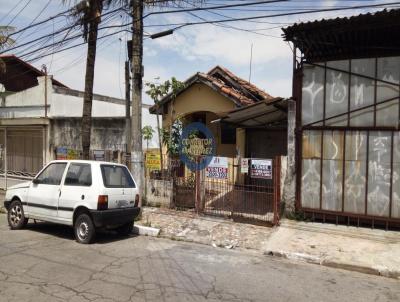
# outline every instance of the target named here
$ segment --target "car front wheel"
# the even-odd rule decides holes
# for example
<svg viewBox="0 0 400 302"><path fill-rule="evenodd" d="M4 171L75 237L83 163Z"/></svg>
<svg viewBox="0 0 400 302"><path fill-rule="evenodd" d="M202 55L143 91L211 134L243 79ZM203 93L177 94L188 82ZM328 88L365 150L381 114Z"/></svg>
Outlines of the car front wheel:
<svg viewBox="0 0 400 302"><path fill-rule="evenodd" d="M74 225L74 231L77 242L84 244L88 244L92 242L95 236L95 232L96 232L94 225L91 218L86 214L82 214L77 217L77 218Z"/></svg>
<svg viewBox="0 0 400 302"><path fill-rule="evenodd" d="M25 217L22 204L19 200L14 200L11 204L8 210L7 219L8 217L8 223L11 229L14 230L21 229L25 227L29 219Z"/></svg>

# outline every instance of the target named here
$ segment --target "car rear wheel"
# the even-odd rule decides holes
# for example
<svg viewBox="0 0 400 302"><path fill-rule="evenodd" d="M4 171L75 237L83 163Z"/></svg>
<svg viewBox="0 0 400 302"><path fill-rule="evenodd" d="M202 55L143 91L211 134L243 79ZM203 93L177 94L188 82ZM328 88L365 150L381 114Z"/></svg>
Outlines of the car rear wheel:
<svg viewBox="0 0 400 302"><path fill-rule="evenodd" d="M11 229L14 230L21 229L25 227L29 219L25 217L22 204L19 200L14 200L11 204L8 210L7 219L8 217L8 223Z"/></svg>
<svg viewBox="0 0 400 302"><path fill-rule="evenodd" d="M133 229L133 227L134 221L127 223L117 228L116 230L120 235L127 236L132 233Z"/></svg>
<svg viewBox="0 0 400 302"><path fill-rule="evenodd" d="M88 244L92 242L95 236L96 231L93 223L91 217L86 214L80 214L77 218L74 225L74 230L76 241L83 244Z"/></svg>

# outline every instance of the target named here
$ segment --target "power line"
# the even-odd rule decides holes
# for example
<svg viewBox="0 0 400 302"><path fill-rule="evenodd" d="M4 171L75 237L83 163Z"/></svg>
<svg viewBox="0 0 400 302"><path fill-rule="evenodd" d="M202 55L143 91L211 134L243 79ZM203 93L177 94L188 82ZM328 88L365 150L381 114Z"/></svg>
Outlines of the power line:
<svg viewBox="0 0 400 302"><path fill-rule="evenodd" d="M174 10L161 11L155 12L151 12L143 16L143 19L151 15L163 14L176 13L188 12L199 11L216 9L234 7L239 7L255 5L263 4L267 4L281 2L287 2L290 0L267 0L269 1L264 1L250 2L235 4L226 5L222 5L207 7L197 7L184 9Z"/></svg>
<svg viewBox="0 0 400 302"><path fill-rule="evenodd" d="M85 44L88 42L81 42L83 43L76 44L66 48L62 49L59 50L54 52L42 55L41 55L30 60L28 61L32 61L40 59L47 56L68 50ZM124 32L128 31L124 29L125 30L122 30L109 34L99 37L98 40L100 40L107 37Z"/></svg>
<svg viewBox="0 0 400 302"><path fill-rule="evenodd" d="M168 24L157 24L147 25L144 27L174 26L178 26L173 29L178 29L186 26L207 24L231 22L252 20L257 19L271 18L276 17L289 16L303 14L309 14L314 13L335 11L355 9L368 8L381 7L391 5L399 5L400 2L393 2L395 3L385 4L361 5L342 8L334 8L320 9L305 11L300 11L285 13L266 15L262 15L256 16L235 18L218 20L214 20L199 22L172 23Z"/></svg>
<svg viewBox="0 0 400 302"><path fill-rule="evenodd" d="M31 2L33 0L28 0L28 1L18 12L11 20L7 25L7 26L11 26L10 25L19 15Z"/></svg>
<svg viewBox="0 0 400 302"><path fill-rule="evenodd" d="M67 16L64 14L66 14L73 10L76 7L74 7L67 10L57 14L39 22L32 24L29 26L23 28L10 34L8 37L10 37L26 30L48 22L54 19L63 16Z"/></svg>
<svg viewBox="0 0 400 302"><path fill-rule="evenodd" d="M240 28L231 25L219 24L212 24L212 25L229 29L233 29L234 30L248 32L253 34L260 35L268 37L278 38L280 39L281 37L270 35L253 31L248 29ZM208 21L208 20L195 14L191 12L186 12L189 14L199 19L204 21ZM211 13L220 15L221 16L228 18L232 18L228 16L227 16L217 13L207 10L208 11ZM183 1L189 4L191 4L191 3L188 2L184 0ZM193 6L196 6L194 5L192 4Z"/></svg>
<svg viewBox="0 0 400 302"><path fill-rule="evenodd" d="M30 23L28 26L28 27L32 25L41 15L47 8L50 5L51 1L52 0L48 0L48 1L42 9ZM23 34L24 33L20 33L15 39L17 41ZM54 27L54 22L53 25Z"/></svg>
<svg viewBox="0 0 400 302"><path fill-rule="evenodd" d="M3 50L5 51L0 52L0 54L14 50L22 47L49 37L48 33L45 35L41 36L25 43L17 45L13 47ZM67 26L56 31L51 34L54 35L62 33L74 27L79 25L79 20L70 26ZM103 14L100 16L102 17L106 16L121 10L122 8L120 7L116 9ZM51 20L55 19L56 16L49 18L47 22ZM17 33L17 32L15 32L11 34L10 33L9 37ZM24 29L21 29L21 30L17 31L20 32ZM44 21L40 22L43 23ZM28 26L27 29L29 29ZM98 28L101 29L103 28Z"/></svg>
<svg viewBox="0 0 400 302"><path fill-rule="evenodd" d="M68 32L64 37L63 39L54 43L32 50L27 53L20 55L20 57L24 57L37 52L37 51L44 50L51 47L57 46L61 47L63 43L75 40L81 37L82 35L81 33L68 37L68 36L70 32ZM114 28L111 26L105 26L101 28L99 28L99 30L106 29ZM54 52L52 53L56 53L58 52Z"/></svg>
<svg viewBox="0 0 400 302"><path fill-rule="evenodd" d="M321 9L306 11L287 13L268 15L247 17L237 18L232 18L221 20L207 20L200 22L192 22L173 24L152 25L148 25L145 27L156 26L172 26L170 25L179 26L175 29L181 28L185 26L203 24L217 24L227 22L232 22L249 20L254 19L269 18L281 16L287 16L299 14L312 13L343 10L376 7L384 5L382 4L375 4L373 5L361 5L343 8L329 8ZM60 43L64 43L72 40L79 37L79 35L75 35L64 39L55 43L50 44L30 52L24 54L21 56L27 56L41 50L57 45L61 47ZM40 55L33 59L34 60L56 53L63 51L85 44L86 43L80 43L67 48L60 49L49 54ZM107 28L119 28L128 26L133 23L125 23L127 24L107 26L99 28L99 30ZM108 36L122 32L129 31L125 29L105 36ZM384 4L385 5L389 5L400 4L400 2L394 2L396 3ZM204 11L208 8L203 8ZM163 13L162 11L157 13ZM54 18L54 16L50 18Z"/></svg>
<svg viewBox="0 0 400 302"><path fill-rule="evenodd" d="M194 11L216 9L220 8L233 7L237 7L253 5L265 3L264 4L270 3L285 2L290 0L269 0L265 1L250 2L235 4L225 5L221 5L209 7L198 7L185 9L173 10L165 11L151 12L142 17L143 19L151 15L162 14L177 13ZM47 19L42 21L35 24L31 24L7 36L10 37L16 34L24 31L33 27L40 25L56 18L63 15L68 12L75 8L71 8L68 10L60 13ZM3 51L2 53L9 52L10 50L14 50L45 38L48 38L48 35L45 35L25 43L21 45L18 45ZM101 16L104 16L124 8L120 7L115 10L106 13ZM56 32L57 34L69 29L69 26ZM114 27L119 27L118 25Z"/></svg>
<svg viewBox="0 0 400 302"><path fill-rule="evenodd" d="M17 2L15 6L13 6L9 12L0 19L0 23L8 17L17 6L19 6L19 4L20 4L25 0L21 0Z"/></svg>
<svg viewBox="0 0 400 302"><path fill-rule="evenodd" d="M213 25L217 26L221 26L221 27L233 29L235 30L247 32L268 37L279 38L279 39L282 38L277 36L261 33L260 33L256 31L248 29L240 28L233 26L229 25L213 24ZM230 16L224 15L207 9L206 11L213 14L221 16L227 18L233 18ZM204 21L209 21L192 13L189 13L192 15ZM182 0L185 2L194 6L196 5L192 4L185 0ZM250 20L249 20L248 22L254 22Z"/></svg>

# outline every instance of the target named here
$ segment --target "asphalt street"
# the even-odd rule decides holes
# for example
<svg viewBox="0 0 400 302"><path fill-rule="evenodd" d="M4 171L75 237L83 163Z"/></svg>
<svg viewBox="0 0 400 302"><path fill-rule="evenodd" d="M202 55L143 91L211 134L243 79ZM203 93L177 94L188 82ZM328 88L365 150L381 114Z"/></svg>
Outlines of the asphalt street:
<svg viewBox="0 0 400 302"><path fill-rule="evenodd" d="M8 228L5 215L0 214L0 301L175 301L353 301L400 301L400 282L392 279L283 260L260 255L250 251L230 250L208 246L156 238L132 236L128 238L118 237L113 233L101 233L96 243L91 245L82 245L74 242L72 228L42 223L35 224L30 223L26 230L12 231Z"/></svg>

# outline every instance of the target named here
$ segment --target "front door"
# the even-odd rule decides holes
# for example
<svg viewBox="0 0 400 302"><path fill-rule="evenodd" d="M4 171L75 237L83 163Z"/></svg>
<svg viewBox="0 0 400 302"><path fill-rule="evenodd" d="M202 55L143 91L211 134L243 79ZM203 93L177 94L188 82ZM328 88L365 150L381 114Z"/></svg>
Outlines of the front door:
<svg viewBox="0 0 400 302"><path fill-rule="evenodd" d="M31 183L28 194L27 206L31 215L52 219L56 219L57 217L58 203L61 181L63 177L67 163L63 162L59 162L55 163L51 163L36 177L37 183Z"/></svg>

